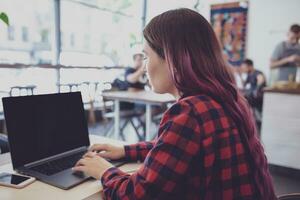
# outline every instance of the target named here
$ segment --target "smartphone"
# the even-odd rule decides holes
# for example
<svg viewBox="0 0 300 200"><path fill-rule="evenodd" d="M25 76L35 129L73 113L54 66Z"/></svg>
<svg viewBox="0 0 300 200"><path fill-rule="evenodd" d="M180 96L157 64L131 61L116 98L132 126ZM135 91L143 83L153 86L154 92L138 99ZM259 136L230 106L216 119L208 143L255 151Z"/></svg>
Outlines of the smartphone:
<svg viewBox="0 0 300 200"><path fill-rule="evenodd" d="M0 176L0 185L16 188L22 188L30 184L35 181L35 178L27 176L15 174L7 173L1 173Z"/></svg>

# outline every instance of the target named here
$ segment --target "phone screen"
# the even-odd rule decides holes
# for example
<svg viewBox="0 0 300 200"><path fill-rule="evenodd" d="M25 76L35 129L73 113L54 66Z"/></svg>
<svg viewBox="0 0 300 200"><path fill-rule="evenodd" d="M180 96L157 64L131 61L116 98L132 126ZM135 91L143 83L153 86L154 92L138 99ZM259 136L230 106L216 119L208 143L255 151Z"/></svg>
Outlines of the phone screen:
<svg viewBox="0 0 300 200"><path fill-rule="evenodd" d="M31 178L22 176L19 175L6 173L2 173L1 175L0 173L0 181L1 183L10 184L17 185Z"/></svg>

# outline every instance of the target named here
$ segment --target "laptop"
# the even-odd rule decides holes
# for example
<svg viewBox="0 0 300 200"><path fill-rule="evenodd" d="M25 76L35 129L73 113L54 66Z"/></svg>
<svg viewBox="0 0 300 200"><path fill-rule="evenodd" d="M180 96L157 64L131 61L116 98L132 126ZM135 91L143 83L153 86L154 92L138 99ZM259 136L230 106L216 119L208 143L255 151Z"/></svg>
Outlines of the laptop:
<svg viewBox="0 0 300 200"><path fill-rule="evenodd" d="M10 148L13 167L16 172L23 174L32 176L44 182L63 189L68 189L83 182L89 178L88 176L83 173L75 172L71 169L76 163L87 151L90 144L87 123L85 118L81 92L72 92L66 93L27 96L2 98ZM122 164L121 162L111 163L117 166Z"/></svg>

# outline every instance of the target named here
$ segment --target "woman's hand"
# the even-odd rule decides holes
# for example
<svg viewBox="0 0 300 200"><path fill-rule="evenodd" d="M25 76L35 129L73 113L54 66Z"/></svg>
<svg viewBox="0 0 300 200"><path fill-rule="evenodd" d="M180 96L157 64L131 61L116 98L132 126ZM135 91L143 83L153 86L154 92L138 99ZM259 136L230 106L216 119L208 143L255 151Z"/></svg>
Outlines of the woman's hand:
<svg viewBox="0 0 300 200"><path fill-rule="evenodd" d="M85 173L90 176L94 177L95 179L100 180L104 172L110 168L114 166L106 160L102 158L94 152L87 152L89 153L85 154L83 158L79 160L73 168L74 171L80 171Z"/></svg>
<svg viewBox="0 0 300 200"><path fill-rule="evenodd" d="M96 179L100 179L105 171L112 167L114 167L111 163L104 159L104 158L114 160L124 158L125 154L124 146L118 146L107 144L94 144L89 148L89 152L84 155L82 159L79 160L73 168L74 171L80 171L85 173L90 176L94 177Z"/></svg>
<svg viewBox="0 0 300 200"><path fill-rule="evenodd" d="M125 151L124 146L118 146L107 144L94 144L89 148L89 152L95 152L101 157L108 159L115 160L120 159L124 157L125 157Z"/></svg>

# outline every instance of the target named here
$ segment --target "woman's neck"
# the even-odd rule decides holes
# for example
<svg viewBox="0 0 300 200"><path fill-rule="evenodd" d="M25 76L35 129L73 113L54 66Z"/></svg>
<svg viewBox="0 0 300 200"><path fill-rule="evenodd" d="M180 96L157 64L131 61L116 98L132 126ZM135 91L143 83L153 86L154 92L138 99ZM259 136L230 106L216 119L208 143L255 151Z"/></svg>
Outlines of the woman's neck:
<svg viewBox="0 0 300 200"><path fill-rule="evenodd" d="M180 93L175 87L171 92L169 92L176 100L177 102L181 97L182 95Z"/></svg>

